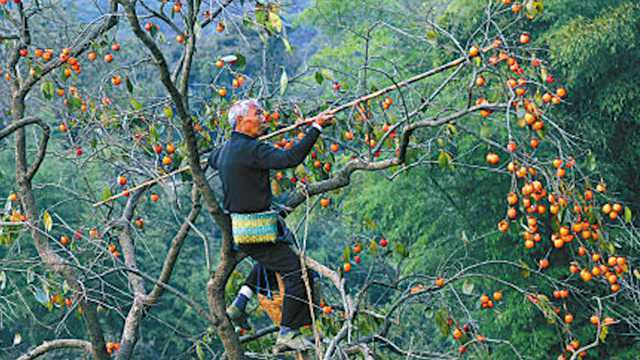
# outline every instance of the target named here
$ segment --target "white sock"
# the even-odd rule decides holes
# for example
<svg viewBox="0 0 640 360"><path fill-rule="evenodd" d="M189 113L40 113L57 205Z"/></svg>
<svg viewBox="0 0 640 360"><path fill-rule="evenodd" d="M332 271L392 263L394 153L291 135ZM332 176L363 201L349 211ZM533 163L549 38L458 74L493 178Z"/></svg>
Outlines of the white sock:
<svg viewBox="0 0 640 360"><path fill-rule="evenodd" d="M240 290L239 293L243 295L248 299L251 299L254 294L252 289L248 286L247 285L243 285Z"/></svg>

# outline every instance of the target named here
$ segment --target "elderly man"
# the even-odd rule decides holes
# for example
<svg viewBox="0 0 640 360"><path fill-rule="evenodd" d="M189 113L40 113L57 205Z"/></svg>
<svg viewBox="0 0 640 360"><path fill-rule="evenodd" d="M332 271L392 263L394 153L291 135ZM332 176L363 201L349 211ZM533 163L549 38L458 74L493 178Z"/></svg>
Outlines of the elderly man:
<svg viewBox="0 0 640 360"><path fill-rule="evenodd" d="M270 220L270 208L272 204L272 195L268 170L291 168L303 162L321 133L323 126L331 125L332 117L327 115L318 116L300 141L289 150L282 150L256 138L264 131L263 111L257 100L244 100L236 103L230 108L228 118L233 131L230 139L221 147L213 151L209 158L209 165L219 171L224 195L224 209L231 214L234 231L234 241L238 243L238 248L263 265L268 271L281 273L285 286L285 296L283 305L281 326L273 353L294 350L307 350L313 345L300 334L300 328L311 323L307 292L302 277L300 259L285 241L273 241L270 237L268 225L248 229L242 236L254 239L255 243L240 243L240 224L254 223L267 224Z"/></svg>

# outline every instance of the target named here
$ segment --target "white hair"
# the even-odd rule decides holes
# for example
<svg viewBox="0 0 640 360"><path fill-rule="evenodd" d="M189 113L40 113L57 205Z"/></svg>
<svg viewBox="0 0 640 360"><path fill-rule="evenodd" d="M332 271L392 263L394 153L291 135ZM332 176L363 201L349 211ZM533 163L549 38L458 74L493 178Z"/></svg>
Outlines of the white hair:
<svg viewBox="0 0 640 360"><path fill-rule="evenodd" d="M245 100L241 100L233 104L229 110L228 115L228 121L232 129L234 129L236 125L238 115L239 116L244 117L248 115L249 110L252 106L258 109L262 109L260 103L255 99L249 99Z"/></svg>

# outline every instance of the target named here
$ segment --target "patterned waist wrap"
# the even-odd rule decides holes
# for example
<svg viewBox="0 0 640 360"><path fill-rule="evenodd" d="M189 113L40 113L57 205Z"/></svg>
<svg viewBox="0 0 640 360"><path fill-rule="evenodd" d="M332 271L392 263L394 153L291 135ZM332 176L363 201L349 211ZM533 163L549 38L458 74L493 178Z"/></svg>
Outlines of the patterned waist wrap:
<svg viewBox="0 0 640 360"><path fill-rule="evenodd" d="M277 211L271 210L257 213L231 213L232 229L233 238L236 244L257 244L262 243L275 242L278 236L278 229L277 225L278 215Z"/></svg>

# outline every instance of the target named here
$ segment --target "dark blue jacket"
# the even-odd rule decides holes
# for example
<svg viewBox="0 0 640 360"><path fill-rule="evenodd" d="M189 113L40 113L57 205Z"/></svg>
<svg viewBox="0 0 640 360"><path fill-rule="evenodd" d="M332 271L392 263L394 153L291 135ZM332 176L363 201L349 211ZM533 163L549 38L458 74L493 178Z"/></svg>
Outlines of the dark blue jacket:
<svg viewBox="0 0 640 360"><path fill-rule="evenodd" d="M270 208L272 201L271 185L269 175L269 169L283 169L295 167L304 161L318 138L321 131L313 127L309 127L303 138L289 150L280 149L267 142L234 131L229 139L225 144L211 152L208 163L213 168L218 170L222 184L224 196L224 209L229 212L236 213L249 213L266 211Z"/></svg>

